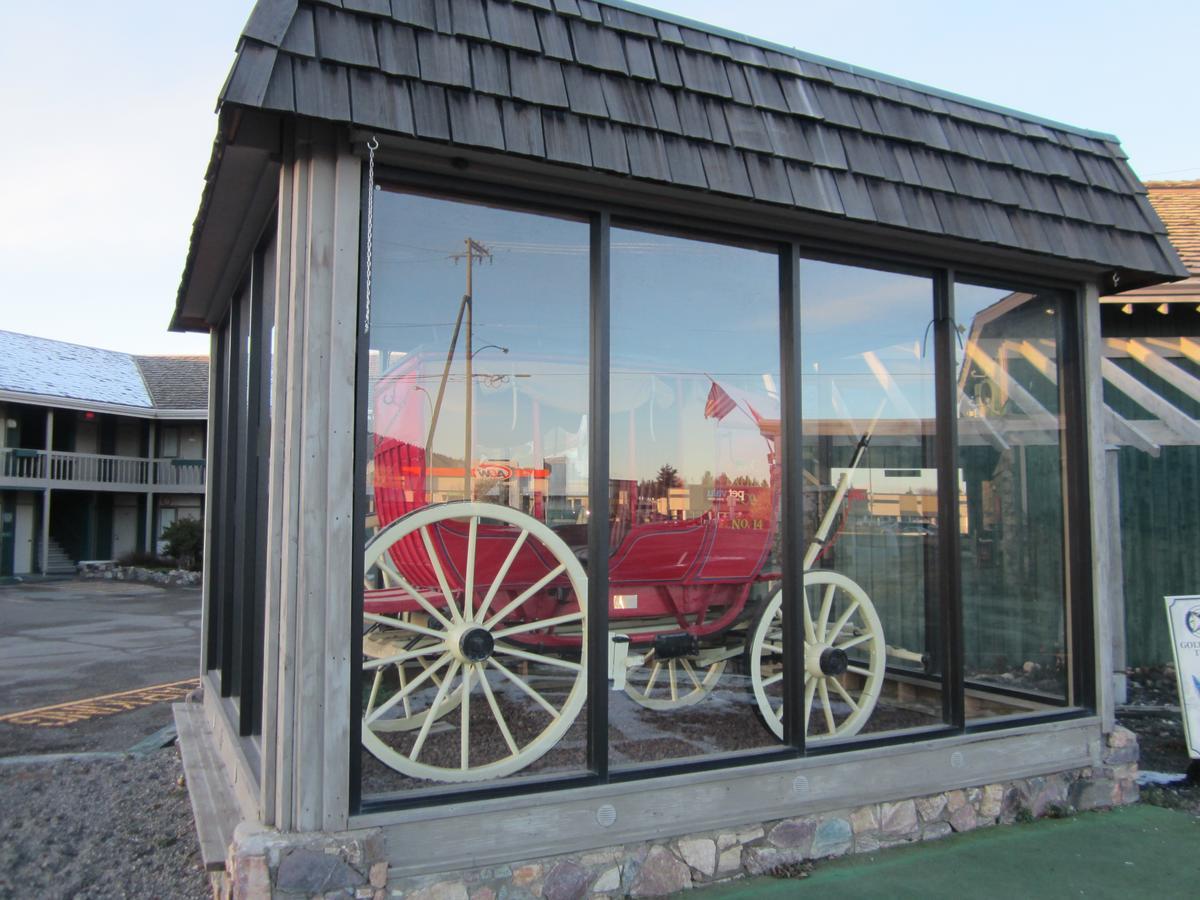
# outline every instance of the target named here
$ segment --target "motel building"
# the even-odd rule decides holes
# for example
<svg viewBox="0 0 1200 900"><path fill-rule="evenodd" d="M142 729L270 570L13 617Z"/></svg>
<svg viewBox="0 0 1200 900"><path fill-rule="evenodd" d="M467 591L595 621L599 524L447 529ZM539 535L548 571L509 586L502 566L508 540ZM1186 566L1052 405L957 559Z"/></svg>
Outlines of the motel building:
<svg viewBox="0 0 1200 900"><path fill-rule="evenodd" d="M1136 741L1114 722L1113 652L1121 586L1113 576L1105 453L1143 431L1105 401L1100 302L1188 275L1114 136L989 104L614 0L259 0L220 98L217 133L172 327L211 334L202 700L175 709L204 859L218 888L240 898L349 890L363 896L662 894L778 866L1038 816L1057 806L1108 807L1135 799Z"/></svg>
<svg viewBox="0 0 1200 900"><path fill-rule="evenodd" d="M116 560L131 553L156 551L163 529L180 518L202 519L205 485L208 358L192 356L137 356L0 330L0 576L73 574L79 561Z"/></svg>

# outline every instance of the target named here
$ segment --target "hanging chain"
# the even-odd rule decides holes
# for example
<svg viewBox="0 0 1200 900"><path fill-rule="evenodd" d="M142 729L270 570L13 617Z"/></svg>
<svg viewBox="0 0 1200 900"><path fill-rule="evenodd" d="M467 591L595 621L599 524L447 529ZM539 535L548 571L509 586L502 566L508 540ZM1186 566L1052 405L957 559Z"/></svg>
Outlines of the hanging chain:
<svg viewBox="0 0 1200 900"><path fill-rule="evenodd" d="M371 315L373 243L373 230L375 183L374 173L375 165L375 152L379 146L378 138L373 135L366 145L368 152L368 186L366 236L364 334L369 334Z"/></svg>

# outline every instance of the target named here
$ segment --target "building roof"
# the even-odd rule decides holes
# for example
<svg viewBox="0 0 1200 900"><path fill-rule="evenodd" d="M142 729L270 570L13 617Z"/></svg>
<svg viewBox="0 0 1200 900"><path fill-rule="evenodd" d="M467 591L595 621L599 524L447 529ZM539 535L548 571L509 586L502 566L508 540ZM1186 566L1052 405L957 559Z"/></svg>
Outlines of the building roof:
<svg viewBox="0 0 1200 900"><path fill-rule="evenodd" d="M320 119L429 141L494 151L928 234L936 234L1124 271L1127 286L1187 276L1115 137L1059 124L613 0L259 0L246 25L220 104Z"/></svg>
<svg viewBox="0 0 1200 900"><path fill-rule="evenodd" d="M152 414L156 410L193 411L201 418L207 414L208 357L184 356L138 356L6 331L0 331L0 392L21 395L22 399L54 401L124 407Z"/></svg>
<svg viewBox="0 0 1200 900"><path fill-rule="evenodd" d="M1166 226L1169 239L1192 276L1200 275L1200 180L1187 181L1152 181L1144 183L1149 192L1149 200Z"/></svg>

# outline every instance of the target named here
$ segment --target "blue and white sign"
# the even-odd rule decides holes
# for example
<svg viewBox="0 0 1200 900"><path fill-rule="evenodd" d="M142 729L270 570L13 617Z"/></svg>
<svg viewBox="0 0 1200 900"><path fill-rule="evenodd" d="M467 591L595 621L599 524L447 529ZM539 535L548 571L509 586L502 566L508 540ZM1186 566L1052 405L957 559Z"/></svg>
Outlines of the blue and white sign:
<svg viewBox="0 0 1200 900"><path fill-rule="evenodd" d="M1186 742L1190 757L1200 760L1200 595L1165 597L1172 644L1174 652Z"/></svg>

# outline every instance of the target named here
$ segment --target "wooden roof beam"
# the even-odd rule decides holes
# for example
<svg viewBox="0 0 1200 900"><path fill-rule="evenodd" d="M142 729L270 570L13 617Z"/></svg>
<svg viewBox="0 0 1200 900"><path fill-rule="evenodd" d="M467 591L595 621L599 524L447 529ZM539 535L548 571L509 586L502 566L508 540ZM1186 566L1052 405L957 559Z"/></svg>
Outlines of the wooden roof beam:
<svg viewBox="0 0 1200 900"><path fill-rule="evenodd" d="M1111 359L1101 358L1101 369L1104 380L1157 418L1181 438L1181 443L1200 443L1200 425L1168 401L1118 366Z"/></svg>

